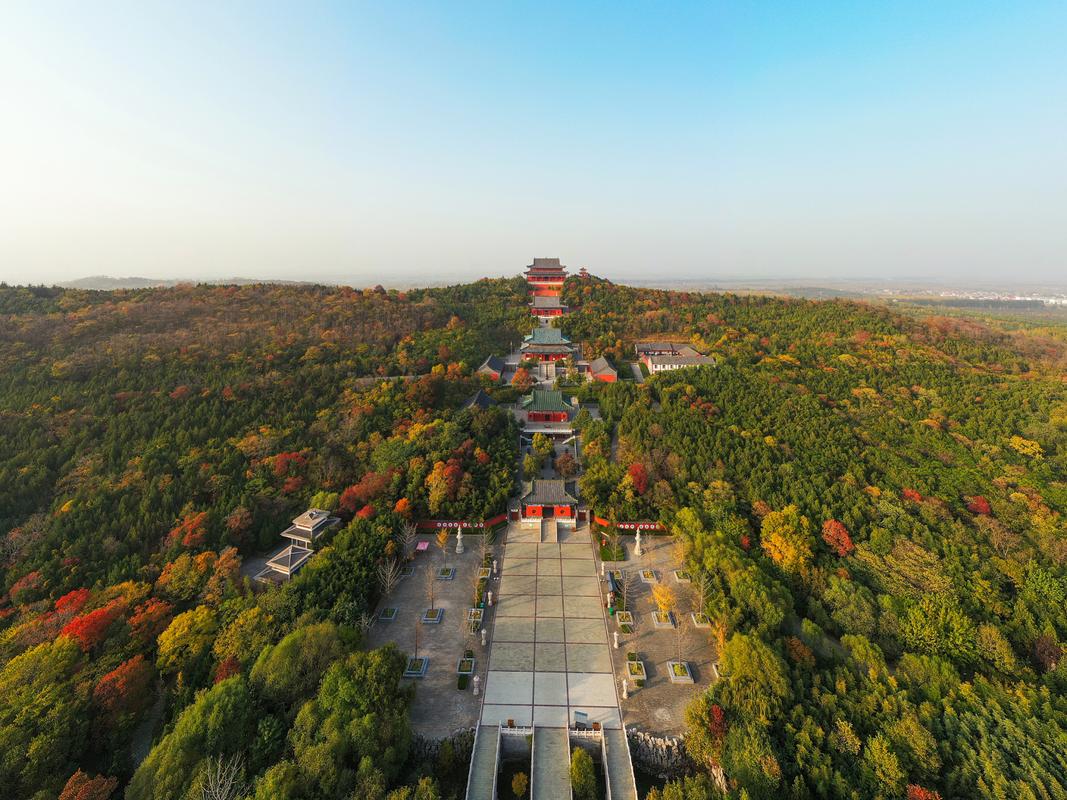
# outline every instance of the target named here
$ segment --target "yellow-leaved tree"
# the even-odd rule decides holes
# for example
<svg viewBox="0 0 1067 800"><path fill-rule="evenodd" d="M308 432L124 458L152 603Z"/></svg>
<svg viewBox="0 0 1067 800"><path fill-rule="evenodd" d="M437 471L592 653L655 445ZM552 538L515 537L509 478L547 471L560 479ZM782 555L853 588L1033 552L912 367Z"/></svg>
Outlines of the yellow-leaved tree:
<svg viewBox="0 0 1067 800"><path fill-rule="evenodd" d="M764 516L761 525L761 546L771 560L784 571L791 574L797 573L811 563L814 539L809 520L800 514L796 506L791 504L779 511L772 511Z"/></svg>

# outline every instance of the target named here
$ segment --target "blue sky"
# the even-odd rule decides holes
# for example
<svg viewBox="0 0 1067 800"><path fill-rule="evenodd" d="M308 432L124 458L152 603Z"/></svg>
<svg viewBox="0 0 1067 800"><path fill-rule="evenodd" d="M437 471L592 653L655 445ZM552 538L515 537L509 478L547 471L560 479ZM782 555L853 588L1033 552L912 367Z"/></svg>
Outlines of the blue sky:
<svg viewBox="0 0 1067 800"><path fill-rule="evenodd" d="M14 282L63 280L93 274L200 278L234 276L374 282L455 279L517 272L535 255L556 255L611 277L745 278L826 277L1063 281L1067 268L1067 3L414 3L342 4L34 2L0 8L0 279Z"/></svg>

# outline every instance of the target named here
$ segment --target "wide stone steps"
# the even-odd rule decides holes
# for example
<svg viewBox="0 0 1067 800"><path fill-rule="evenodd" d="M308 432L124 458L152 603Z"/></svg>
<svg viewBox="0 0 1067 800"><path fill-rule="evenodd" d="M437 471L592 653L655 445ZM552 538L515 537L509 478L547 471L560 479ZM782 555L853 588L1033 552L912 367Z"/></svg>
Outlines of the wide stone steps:
<svg viewBox="0 0 1067 800"><path fill-rule="evenodd" d="M542 534L541 541L547 543L558 543L558 529L556 519L544 519L542 522Z"/></svg>
<svg viewBox="0 0 1067 800"><path fill-rule="evenodd" d="M566 800L571 797L569 770L570 760L570 748L568 732L565 728L544 728L538 727L534 729L532 760L532 791L531 800Z"/></svg>
<svg viewBox="0 0 1067 800"><path fill-rule="evenodd" d="M603 732L606 750L607 769L611 800L637 800L637 792L627 738L623 730L615 729L608 729Z"/></svg>
<svg viewBox="0 0 1067 800"><path fill-rule="evenodd" d="M496 800L496 784L498 764L497 755L500 735L498 726L480 725L477 731L471 763L466 796L466 800Z"/></svg>

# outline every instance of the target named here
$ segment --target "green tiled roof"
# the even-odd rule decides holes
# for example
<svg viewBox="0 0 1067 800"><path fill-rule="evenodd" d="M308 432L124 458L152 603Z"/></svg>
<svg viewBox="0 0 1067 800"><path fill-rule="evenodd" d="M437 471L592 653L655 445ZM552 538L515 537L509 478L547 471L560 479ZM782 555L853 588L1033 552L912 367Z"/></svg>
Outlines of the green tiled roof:
<svg viewBox="0 0 1067 800"><path fill-rule="evenodd" d="M569 343L570 340L563 336L561 332L558 328L548 327L537 327L529 336L525 337L525 342L533 344L554 344Z"/></svg>
<svg viewBox="0 0 1067 800"><path fill-rule="evenodd" d="M544 412L557 411L572 411L573 407L563 399L562 392L558 390L534 390L531 394L525 397L522 402L523 410Z"/></svg>

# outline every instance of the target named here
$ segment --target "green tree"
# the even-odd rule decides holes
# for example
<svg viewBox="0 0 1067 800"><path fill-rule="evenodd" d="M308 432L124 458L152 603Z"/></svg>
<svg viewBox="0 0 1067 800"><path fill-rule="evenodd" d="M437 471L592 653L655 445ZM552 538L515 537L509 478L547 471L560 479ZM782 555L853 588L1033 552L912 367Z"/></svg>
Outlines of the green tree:
<svg viewBox="0 0 1067 800"><path fill-rule="evenodd" d="M241 752L249 745L254 735L257 712L247 683L242 676L234 676L197 695L196 700L180 714L172 730L159 741L134 773L126 792L126 800L167 800L184 797L189 789L197 785L211 765L211 760Z"/></svg>
<svg viewBox="0 0 1067 800"><path fill-rule="evenodd" d="M85 691L76 684L74 679L81 662L81 653L76 643L64 636L53 642L40 644L8 661L0 672L0 782L11 797L32 797L39 791L57 795L66 777L72 773L85 739L87 714Z"/></svg>
<svg viewBox="0 0 1067 800"><path fill-rule="evenodd" d="M287 635L276 645L267 646L261 651L252 668L250 675L252 682L269 702L282 709L291 709L303 698L314 694L318 689L320 680L332 663L342 655L343 649L336 626L328 621L298 628Z"/></svg>
<svg viewBox="0 0 1067 800"><path fill-rule="evenodd" d="M597 800L598 792L596 774L591 756L581 747L573 747L570 768L570 778L573 797L577 800Z"/></svg>
<svg viewBox="0 0 1067 800"><path fill-rule="evenodd" d="M744 718L767 725L784 707L790 698L791 692L786 665L779 655L763 641L754 636L737 633L728 640L722 656L725 678L721 683L721 696L723 705L735 711Z"/></svg>

